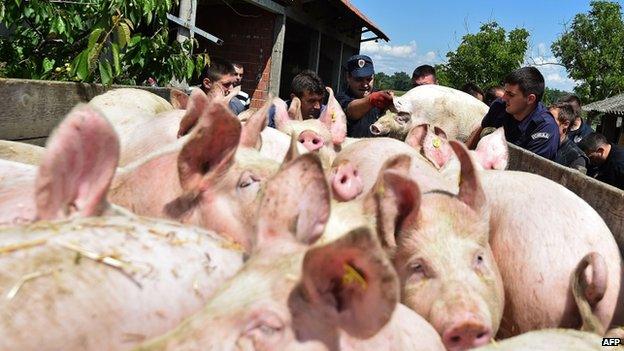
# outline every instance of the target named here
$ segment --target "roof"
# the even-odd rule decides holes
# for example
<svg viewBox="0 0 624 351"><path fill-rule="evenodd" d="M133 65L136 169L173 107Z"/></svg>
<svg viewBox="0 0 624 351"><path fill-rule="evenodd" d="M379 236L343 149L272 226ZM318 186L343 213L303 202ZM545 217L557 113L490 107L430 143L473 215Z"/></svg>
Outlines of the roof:
<svg viewBox="0 0 624 351"><path fill-rule="evenodd" d="M624 94L620 94L600 101L593 102L582 107L583 111L595 111L605 113L624 115Z"/></svg>
<svg viewBox="0 0 624 351"><path fill-rule="evenodd" d="M340 0L341 3L352 13L362 20L363 24L363 27L365 27L372 32L377 35L377 37L386 41L390 41L389 40L388 36L380 30L378 26L369 19L358 9L348 0Z"/></svg>

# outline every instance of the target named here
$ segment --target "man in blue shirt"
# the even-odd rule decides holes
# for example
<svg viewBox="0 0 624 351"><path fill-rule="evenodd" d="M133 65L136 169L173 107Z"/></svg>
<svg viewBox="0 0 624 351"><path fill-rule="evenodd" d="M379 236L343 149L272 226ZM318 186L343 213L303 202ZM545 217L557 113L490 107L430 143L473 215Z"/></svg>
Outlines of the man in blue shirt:
<svg viewBox="0 0 624 351"><path fill-rule="evenodd" d="M507 141L550 160L555 160L560 140L559 129L553 117L541 102L544 91L544 79L541 73L534 67L523 67L509 74L504 81L505 92L503 97L494 101L482 122L481 127L504 127L505 135Z"/></svg>
<svg viewBox="0 0 624 351"><path fill-rule="evenodd" d="M581 104L580 100L577 96L573 95L569 95L560 100L571 105L574 111L575 117L574 123L570 125L568 132L568 137L578 146L584 137L594 132L590 125L582 120L581 111Z"/></svg>
<svg viewBox="0 0 624 351"><path fill-rule="evenodd" d="M393 95L388 91L378 91L374 90L374 66L371 58L365 55L354 55L347 60L346 69L346 79L347 83L346 87L335 96L336 99L341 106L347 117L347 136L355 138L370 137L374 136L370 130L370 126L377 121L382 114L382 110L390 106L393 101Z"/></svg>

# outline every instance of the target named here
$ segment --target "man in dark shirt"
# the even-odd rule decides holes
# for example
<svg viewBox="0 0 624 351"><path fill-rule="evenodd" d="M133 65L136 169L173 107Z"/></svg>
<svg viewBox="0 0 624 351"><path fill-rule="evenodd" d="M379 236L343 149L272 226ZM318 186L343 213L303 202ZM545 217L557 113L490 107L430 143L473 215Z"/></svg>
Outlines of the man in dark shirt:
<svg viewBox="0 0 624 351"><path fill-rule="evenodd" d="M599 166L595 178L606 183L624 190L624 150L621 146L609 143L605 137L599 133L592 133L584 137L580 145L581 149L587 154L591 164Z"/></svg>
<svg viewBox="0 0 624 351"><path fill-rule="evenodd" d="M346 65L347 75L346 74L347 85L346 89L338 93L335 97L344 111L347 117L347 135L354 138L373 137L369 127L381 116L381 111L392 104L392 94L388 91L373 91L374 75L374 69L372 60L368 56L362 55L354 55L349 58Z"/></svg>
<svg viewBox="0 0 624 351"><path fill-rule="evenodd" d="M325 110L326 106L323 102L326 90L321 78L314 72L310 70L304 70L295 76L291 83L291 90L290 99L286 101L285 100L287 107L290 107L292 100L296 97L301 101L300 110L302 115L302 119L307 120L305 119L319 118L320 114ZM275 107L273 104L268 111L268 126L275 128Z"/></svg>
<svg viewBox="0 0 624 351"><path fill-rule="evenodd" d="M572 104L559 102L549 107L549 111L554 117L556 122L559 127L560 137L560 144L557 152L555 161L564 166L578 170L583 173L587 173L588 159L584 152L568 137L568 131L575 119L574 109Z"/></svg>
<svg viewBox="0 0 624 351"><path fill-rule="evenodd" d="M553 117L543 105L541 101L544 91L544 79L541 73L534 67L523 67L509 74L504 81L505 92L503 97L494 101L482 122L481 127L504 127L506 140L518 146L551 160L555 160L559 142L559 129Z"/></svg>
<svg viewBox="0 0 624 351"><path fill-rule="evenodd" d="M577 96L573 95L569 95L559 100L562 102L569 103L573 108L575 116L575 120L571 125L568 131L568 138L570 139L577 145L581 142L583 138L593 132L591 126L582 119L581 114L581 104L580 100Z"/></svg>

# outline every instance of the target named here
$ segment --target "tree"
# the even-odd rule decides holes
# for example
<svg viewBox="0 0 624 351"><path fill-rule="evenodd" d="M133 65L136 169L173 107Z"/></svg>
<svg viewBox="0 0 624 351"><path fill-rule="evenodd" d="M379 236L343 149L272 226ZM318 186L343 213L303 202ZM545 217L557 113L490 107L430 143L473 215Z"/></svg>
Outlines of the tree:
<svg viewBox="0 0 624 351"><path fill-rule="evenodd" d="M600 100L624 91L624 23L622 19L621 7L618 3L603 1L594 1L590 3L591 9L588 14L577 14L574 19L570 28L566 28L561 36L551 46L553 53L564 65L570 77L580 82L574 89L576 94L585 102Z"/></svg>
<svg viewBox="0 0 624 351"><path fill-rule="evenodd" d="M207 54L202 53L191 56L187 53L196 45L196 41L187 41L183 44L171 42L166 15L174 5L173 0L156 1L152 0L78 0L72 1L22 0L0 1L0 23L8 29L8 36L0 36L0 76L33 79L70 80L88 82L139 84L151 77L165 84L174 76L178 79L197 77L209 59Z"/></svg>
<svg viewBox="0 0 624 351"><path fill-rule="evenodd" d="M392 76L391 78L393 83L392 88L392 89L402 91L406 91L411 89L411 78L407 73L403 72L395 72Z"/></svg>
<svg viewBox="0 0 624 351"><path fill-rule="evenodd" d="M374 79L374 85L377 89L381 90L384 90L393 89L393 83L390 76L383 72L379 72L375 74Z"/></svg>
<svg viewBox="0 0 624 351"><path fill-rule="evenodd" d="M523 28L516 28L508 33L495 22L490 22L482 25L479 32L475 34L466 34L455 52L447 52L448 63L436 65L437 76L440 84L450 86L458 89L467 82L472 82L484 89L494 85L500 85L507 74L520 67L523 62L528 45L529 32Z"/></svg>
<svg viewBox="0 0 624 351"><path fill-rule="evenodd" d="M568 95L572 95L570 94L572 93L556 89L545 87L544 96L543 94L542 100L543 104L547 106L548 106L558 101L562 98Z"/></svg>

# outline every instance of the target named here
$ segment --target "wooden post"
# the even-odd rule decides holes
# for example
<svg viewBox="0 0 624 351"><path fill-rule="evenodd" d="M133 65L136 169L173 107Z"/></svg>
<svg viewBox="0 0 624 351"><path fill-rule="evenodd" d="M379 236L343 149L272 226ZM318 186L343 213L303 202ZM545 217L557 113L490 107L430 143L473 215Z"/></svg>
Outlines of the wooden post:
<svg viewBox="0 0 624 351"><path fill-rule="evenodd" d="M279 96L281 71L282 67L284 45L286 26L286 16L284 15L277 14L275 18L274 35L273 47L271 57L271 65L269 87L269 92L273 94L273 96Z"/></svg>

